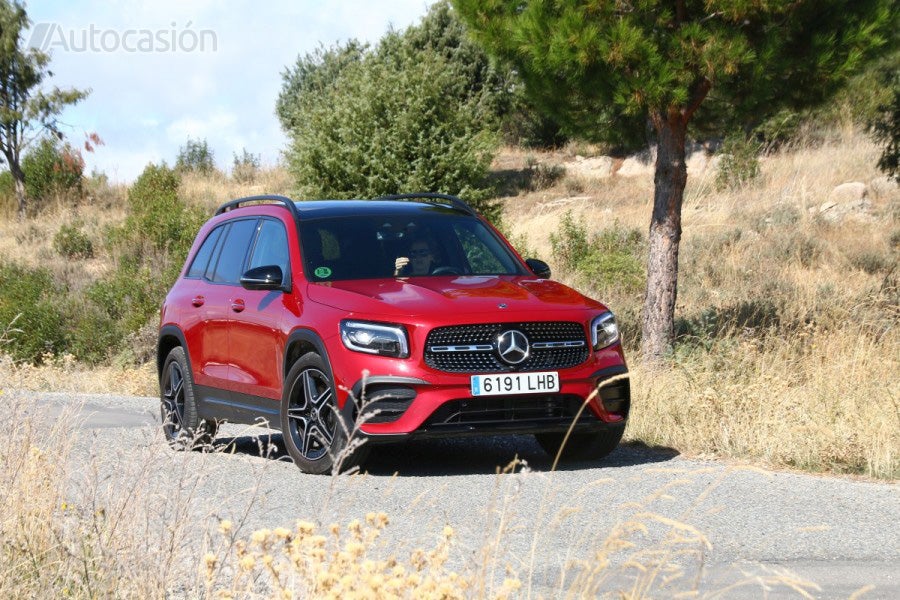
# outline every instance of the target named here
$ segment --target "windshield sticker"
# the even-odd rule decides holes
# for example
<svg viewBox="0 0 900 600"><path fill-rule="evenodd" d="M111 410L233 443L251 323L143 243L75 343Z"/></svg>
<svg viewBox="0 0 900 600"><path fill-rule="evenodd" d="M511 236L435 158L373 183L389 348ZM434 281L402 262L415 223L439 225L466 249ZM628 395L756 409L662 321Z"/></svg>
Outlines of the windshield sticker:
<svg viewBox="0 0 900 600"><path fill-rule="evenodd" d="M323 267L317 267L314 271L315 276L322 279L330 277L333 271L328 267L321 266Z"/></svg>

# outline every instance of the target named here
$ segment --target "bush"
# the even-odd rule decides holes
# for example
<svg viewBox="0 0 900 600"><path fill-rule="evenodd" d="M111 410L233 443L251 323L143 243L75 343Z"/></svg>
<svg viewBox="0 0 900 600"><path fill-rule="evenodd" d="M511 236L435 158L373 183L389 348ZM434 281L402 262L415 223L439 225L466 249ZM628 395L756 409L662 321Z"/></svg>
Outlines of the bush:
<svg viewBox="0 0 900 600"><path fill-rule="evenodd" d="M85 233L81 231L80 226L74 224L72 225L63 225L55 235L52 244L53 249L63 257L72 259L83 258L92 258L94 254L93 244L91 240Z"/></svg>
<svg viewBox="0 0 900 600"><path fill-rule="evenodd" d="M149 164L128 192L129 214L122 226L108 230L105 237L117 266L113 272L87 289L85 297L87 315L80 323L73 334L73 350L80 359L99 360L107 348L116 351L127 344L127 336L139 330L158 311L168 289L178 275L195 236L206 217L199 210L190 208L178 197L179 175L165 165ZM91 327L97 327L109 343L95 344L89 333Z"/></svg>
<svg viewBox="0 0 900 600"><path fill-rule="evenodd" d="M460 195L491 218L500 213L485 200L490 194L485 185L487 171L497 146L497 139L475 97L463 99L459 90L467 81L447 68L445 61L434 53L424 52L414 60L394 60L374 55L348 67L328 90L300 98L298 108L304 127L291 131L292 143L288 152L289 168L297 182L300 196L343 198L377 196L404 191L433 191Z"/></svg>
<svg viewBox="0 0 900 600"><path fill-rule="evenodd" d="M645 243L642 234L637 229L629 229L615 224L592 235L588 233L586 226L574 220L571 213L567 212L561 219L559 232L551 233L550 239L553 256L564 270L575 275L581 283L592 286L616 288L625 291L637 291L643 286L645 277L642 259Z"/></svg>
<svg viewBox="0 0 900 600"><path fill-rule="evenodd" d="M533 156L527 156L524 173L526 187L531 191L537 191L551 187L563 178L567 172L563 165L542 163L538 162Z"/></svg>
<svg viewBox="0 0 900 600"><path fill-rule="evenodd" d="M192 172L204 174L209 174L215 171L214 155L206 140L196 140L188 139L185 145L180 148L176 161L175 170L180 173L187 172Z"/></svg>
<svg viewBox="0 0 900 600"><path fill-rule="evenodd" d="M9 354L15 360L40 363L46 354L57 354L65 348L64 320L59 307L65 304L60 301L61 293L55 288L52 275L49 271L41 269L33 270L10 264L0 264L0 325L4 328L15 320L14 331L8 332L8 339L3 351Z"/></svg>
<svg viewBox="0 0 900 600"><path fill-rule="evenodd" d="M760 175L759 158L760 147L757 142L741 133L737 133L726 138L721 149L721 159L716 181L718 190L731 189L737 189L756 179Z"/></svg>
<svg viewBox="0 0 900 600"><path fill-rule="evenodd" d="M234 155L232 174L233 179L241 183L252 183L257 177L260 167L260 157L249 152L243 148L240 157L236 152Z"/></svg>
<svg viewBox="0 0 900 600"><path fill-rule="evenodd" d="M135 182L128 194L129 214L122 229L114 231L108 236L115 245L125 246L124 251L130 250L132 255L141 255L147 245L157 252L184 259L198 229L205 219L197 210L191 210L178 196L180 179L177 173L164 164L160 165L149 164Z"/></svg>
<svg viewBox="0 0 900 600"><path fill-rule="evenodd" d="M299 195L317 197L368 197L407 191L433 191L461 195L489 218L499 218L499 208L486 200L492 195L486 183L487 170L499 142L498 127L500 116L509 110L509 71L494 66L481 49L467 38L465 28L445 1L433 6L421 23L401 33L389 32L373 50L356 42L304 56L287 72L276 110L292 142L287 154L290 170L297 183Z"/></svg>
<svg viewBox="0 0 900 600"><path fill-rule="evenodd" d="M55 138L45 138L22 158L22 169L25 174L25 189L32 210L38 210L52 199L60 197L71 200L79 200L82 195L82 178L84 167L84 162L79 151L66 144L62 144Z"/></svg>

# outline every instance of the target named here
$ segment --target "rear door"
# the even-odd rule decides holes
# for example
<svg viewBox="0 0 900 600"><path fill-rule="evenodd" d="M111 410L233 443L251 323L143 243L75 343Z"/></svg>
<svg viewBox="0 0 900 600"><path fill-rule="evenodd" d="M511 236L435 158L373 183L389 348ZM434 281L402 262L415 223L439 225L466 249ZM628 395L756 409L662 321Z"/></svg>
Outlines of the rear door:
<svg viewBox="0 0 900 600"><path fill-rule="evenodd" d="M229 375L232 359L229 341L229 325L233 315L241 309L235 302L242 289L239 280L244 268L250 244L256 229L258 219L253 217L230 221L217 248L216 254L209 263L205 276L206 294L204 305L206 306L206 317L202 327L201 344L203 349L197 384L227 390L231 389Z"/></svg>
<svg viewBox="0 0 900 600"><path fill-rule="evenodd" d="M242 288L237 291L235 302L244 308L232 316L230 332L231 368L229 374L231 389L240 394L279 401L281 396L283 354L286 341L286 320L291 318L291 303L296 304L291 294L280 291L248 290ZM265 217L260 220L247 263L247 269L274 265L280 267L283 275L283 281L290 282L292 274L287 229L280 219ZM272 409L277 411L277 403L273 403Z"/></svg>

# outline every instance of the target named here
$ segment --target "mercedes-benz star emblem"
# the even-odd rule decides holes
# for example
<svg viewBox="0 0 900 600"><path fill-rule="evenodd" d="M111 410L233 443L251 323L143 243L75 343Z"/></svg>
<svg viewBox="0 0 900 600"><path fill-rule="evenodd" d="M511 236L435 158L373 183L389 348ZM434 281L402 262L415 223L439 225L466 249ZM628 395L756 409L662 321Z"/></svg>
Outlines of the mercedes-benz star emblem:
<svg viewBox="0 0 900 600"><path fill-rule="evenodd" d="M505 362L511 365L516 365L528 358L530 351L529 341L523 332L516 330L507 330L498 335L497 340L497 348L500 358Z"/></svg>

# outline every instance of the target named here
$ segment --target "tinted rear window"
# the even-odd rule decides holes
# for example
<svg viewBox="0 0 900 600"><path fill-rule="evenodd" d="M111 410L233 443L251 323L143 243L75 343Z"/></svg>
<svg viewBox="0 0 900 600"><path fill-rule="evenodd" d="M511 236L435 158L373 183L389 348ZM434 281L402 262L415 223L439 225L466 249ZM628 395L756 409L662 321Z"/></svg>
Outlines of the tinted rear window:
<svg viewBox="0 0 900 600"><path fill-rule="evenodd" d="M222 225L213 230L207 237L196 254L187 273L186 277L193 278L201 278L206 271L209 260L212 255L216 243L224 228Z"/></svg>
<svg viewBox="0 0 900 600"><path fill-rule="evenodd" d="M242 274L245 260L251 239L256 229L257 219L247 219L232 222L221 249L211 280L216 283L238 283Z"/></svg>

